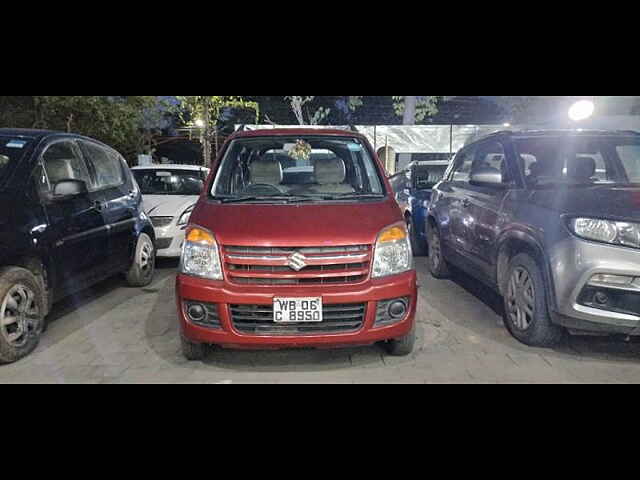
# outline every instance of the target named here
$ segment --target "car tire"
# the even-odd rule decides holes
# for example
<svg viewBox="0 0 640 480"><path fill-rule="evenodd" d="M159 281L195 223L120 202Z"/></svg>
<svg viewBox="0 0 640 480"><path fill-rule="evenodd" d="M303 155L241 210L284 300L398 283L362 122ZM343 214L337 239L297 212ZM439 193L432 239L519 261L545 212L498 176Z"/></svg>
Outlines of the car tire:
<svg viewBox="0 0 640 480"><path fill-rule="evenodd" d="M410 332L405 336L399 339L395 339L391 340L386 343L386 348L389 355L398 357L407 356L413 353L415 347L416 339L416 327L414 323Z"/></svg>
<svg viewBox="0 0 640 480"><path fill-rule="evenodd" d="M548 308L547 291L542 270L534 258L528 254L522 253L515 256L511 261L509 265L504 295L504 322L511 335L522 343L529 346L547 348L558 344L564 336L565 331L562 327L552 324Z"/></svg>
<svg viewBox="0 0 640 480"><path fill-rule="evenodd" d="M428 231L428 243L429 247L428 252L428 263L430 272L435 279L445 279L450 277L450 269L448 263L444 257L442 249L442 244L440 234L438 228L430 223L429 222Z"/></svg>
<svg viewBox="0 0 640 480"><path fill-rule="evenodd" d="M193 343L181 336L181 343L183 355L188 361L199 361L203 360L206 356L207 352L207 347L205 344L201 344Z"/></svg>
<svg viewBox="0 0 640 480"><path fill-rule="evenodd" d="M409 232L413 255L417 257L423 257L427 255L427 249L425 243L420 238L416 229L416 227L412 219L407 219L407 228Z"/></svg>
<svg viewBox="0 0 640 480"><path fill-rule="evenodd" d="M41 283L31 272L25 269L16 267L0 268L0 363L13 363L25 357L34 351L38 344L44 328L46 307L44 301L45 296L42 290Z"/></svg>
<svg viewBox="0 0 640 480"><path fill-rule="evenodd" d="M155 270L156 252L152 239L147 234L143 233L139 237L137 243L133 262L126 276L127 283L132 287L144 287L149 285L153 280Z"/></svg>

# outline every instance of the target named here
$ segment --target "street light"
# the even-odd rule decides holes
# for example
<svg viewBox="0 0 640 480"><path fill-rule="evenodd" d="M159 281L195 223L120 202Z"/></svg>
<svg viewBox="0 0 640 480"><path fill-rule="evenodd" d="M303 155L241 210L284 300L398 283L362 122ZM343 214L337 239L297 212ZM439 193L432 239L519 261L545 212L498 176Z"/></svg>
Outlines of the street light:
<svg viewBox="0 0 640 480"><path fill-rule="evenodd" d="M576 122L585 120L589 118L594 114L595 110L595 106L593 102L589 100L582 100L573 104L570 108L568 113L571 120Z"/></svg>
<svg viewBox="0 0 640 480"><path fill-rule="evenodd" d="M195 121L195 125L199 128L203 128L205 125L204 121L202 119L198 119Z"/></svg>

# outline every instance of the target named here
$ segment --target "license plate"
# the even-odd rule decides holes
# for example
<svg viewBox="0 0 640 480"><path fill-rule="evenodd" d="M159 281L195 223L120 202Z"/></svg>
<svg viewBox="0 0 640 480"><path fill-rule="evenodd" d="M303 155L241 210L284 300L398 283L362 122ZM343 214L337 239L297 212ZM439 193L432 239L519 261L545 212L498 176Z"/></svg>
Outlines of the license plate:
<svg viewBox="0 0 640 480"><path fill-rule="evenodd" d="M323 321L323 309L322 298L274 298L273 308L274 312L274 323L319 323Z"/></svg>

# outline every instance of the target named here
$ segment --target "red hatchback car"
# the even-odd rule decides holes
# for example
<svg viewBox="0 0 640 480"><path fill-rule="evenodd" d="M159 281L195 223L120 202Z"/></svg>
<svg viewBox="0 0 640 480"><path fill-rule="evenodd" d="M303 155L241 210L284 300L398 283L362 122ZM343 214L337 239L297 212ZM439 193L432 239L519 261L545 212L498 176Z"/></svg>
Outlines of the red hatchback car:
<svg viewBox="0 0 640 480"><path fill-rule="evenodd" d="M285 129L237 133L228 140L208 180L205 190L191 216L187 230L176 288L184 355L191 360L203 359L208 344L229 348L270 349L307 347L328 348L385 343L392 355L408 355L415 344L416 280L410 241L405 222L380 163L367 140L352 131Z"/></svg>

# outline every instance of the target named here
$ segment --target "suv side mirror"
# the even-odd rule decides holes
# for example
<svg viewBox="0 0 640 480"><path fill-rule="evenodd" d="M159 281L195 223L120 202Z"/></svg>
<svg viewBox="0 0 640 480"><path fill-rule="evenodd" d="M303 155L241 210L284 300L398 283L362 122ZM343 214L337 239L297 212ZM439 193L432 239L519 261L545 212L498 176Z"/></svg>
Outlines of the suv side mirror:
<svg viewBox="0 0 640 480"><path fill-rule="evenodd" d="M470 177L470 184L477 186L483 187L506 188L506 184L503 181L503 175L499 170L491 167L482 167L473 172Z"/></svg>
<svg viewBox="0 0 640 480"><path fill-rule="evenodd" d="M82 195L88 194L88 189L86 184L83 180L66 179L58 182L54 185L52 199L54 201L60 201Z"/></svg>

